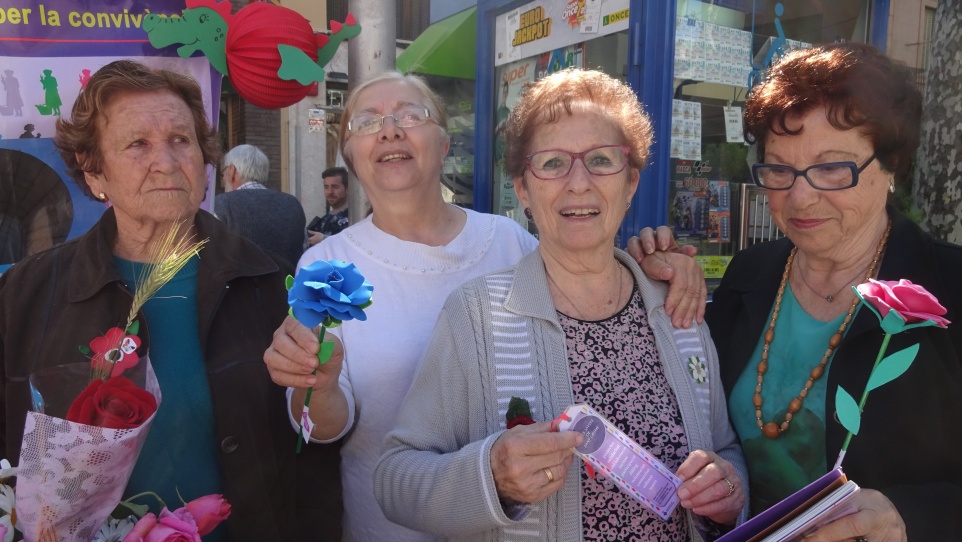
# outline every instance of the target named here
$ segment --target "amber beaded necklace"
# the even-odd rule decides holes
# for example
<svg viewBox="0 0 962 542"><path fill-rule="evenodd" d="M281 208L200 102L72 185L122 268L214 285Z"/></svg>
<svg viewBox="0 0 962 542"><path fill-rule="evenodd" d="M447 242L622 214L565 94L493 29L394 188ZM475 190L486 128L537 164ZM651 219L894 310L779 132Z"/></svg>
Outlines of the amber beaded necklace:
<svg viewBox="0 0 962 542"><path fill-rule="evenodd" d="M845 331L851 320L861 300L856 296L838 329L831 337L827 348L818 365L811 370L809 377L799 395L790 401L783 423L778 424L774 421L766 423L762 421L762 411L763 399L761 395L764 377L767 371L770 348L779 314L785 288L790 276L797 248L793 247L786 264L778 290L770 323L765 333L761 359L757 366L757 382L752 399L756 414L757 424L765 436L774 439L787 430L794 414L801 410L804 400L815 381L821 377L834 351L841 342ZM873 277L890 233L891 225L889 223L880 240L872 261L866 271L864 282Z"/></svg>

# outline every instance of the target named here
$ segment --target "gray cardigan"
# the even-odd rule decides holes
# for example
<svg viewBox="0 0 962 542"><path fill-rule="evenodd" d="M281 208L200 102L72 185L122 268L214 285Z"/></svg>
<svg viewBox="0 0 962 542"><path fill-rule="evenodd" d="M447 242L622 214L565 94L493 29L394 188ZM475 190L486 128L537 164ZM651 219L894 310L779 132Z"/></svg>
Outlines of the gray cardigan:
<svg viewBox="0 0 962 542"><path fill-rule="evenodd" d="M448 297L416 376L400 411L396 428L387 436L375 476L375 494L388 519L410 528L453 539L491 542L507 540L581 541L581 460L574 461L563 489L543 501L506 511L499 500L490 466L490 448L505 429L505 412L511 395L529 399L534 420L551 420L574 402L564 335L548 290L543 260L536 250L512 268L471 280ZM747 469L735 434L730 426L718 371L716 353L706 326L675 330L663 308L667 290L663 284L648 280L628 254L616 249L615 257L632 272L644 302L668 382L676 394L690 448L712 450L734 464L747 491ZM686 514L692 540L700 539L694 515ZM702 361L708 375L689 369L689 361Z"/></svg>

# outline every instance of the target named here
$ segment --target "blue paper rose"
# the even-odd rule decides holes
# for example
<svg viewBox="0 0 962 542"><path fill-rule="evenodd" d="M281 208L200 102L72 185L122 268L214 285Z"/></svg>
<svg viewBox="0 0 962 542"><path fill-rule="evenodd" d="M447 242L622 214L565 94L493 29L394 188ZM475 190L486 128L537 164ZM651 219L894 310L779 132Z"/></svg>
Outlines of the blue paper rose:
<svg viewBox="0 0 962 542"><path fill-rule="evenodd" d="M319 260L301 269L295 278L288 277L288 300L292 316L307 327L314 327L321 324L325 327L334 327L346 320L366 320L364 309L370 306L373 289L353 264L335 260L327 261Z"/></svg>

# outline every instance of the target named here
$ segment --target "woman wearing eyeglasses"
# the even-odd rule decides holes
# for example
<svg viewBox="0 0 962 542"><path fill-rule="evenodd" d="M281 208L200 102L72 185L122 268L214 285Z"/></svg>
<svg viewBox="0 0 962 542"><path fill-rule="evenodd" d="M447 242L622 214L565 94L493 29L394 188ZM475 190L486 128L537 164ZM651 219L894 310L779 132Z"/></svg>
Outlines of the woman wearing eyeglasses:
<svg viewBox="0 0 962 542"><path fill-rule="evenodd" d="M624 84L598 71L566 70L537 81L521 98L507 122L505 162L526 215L538 225L541 245L514 267L487 274L464 285L448 298L394 429L388 436L375 478L376 495L389 520L450 539L576 541L584 540L673 541L701 540L699 533L732 526L745 510L744 461L727 417L714 349L705 325L675 330L664 309L665 286L647 279L634 261L612 243L647 161L653 130L634 93ZM591 478L571 450L585 441L579 433L553 431L551 421L574 403L588 403L682 478L681 505L664 522L603 477ZM506 429L506 409L512 395L528 399L535 423Z"/></svg>
<svg viewBox="0 0 962 542"><path fill-rule="evenodd" d="M444 107L439 97L418 77L388 72L357 87L348 98L341 127L341 151L349 168L355 173L372 204L373 214L307 251L298 264L298 269L322 258L353 262L375 288L375 299L364 322L350 321L330 332L343 346L343 358L336 354L311 377L317 365L317 335L291 318L279 329L264 359L276 383L291 387L291 412L299 420L308 385L314 387L309 415L316 425L311 437L323 443L343 439L341 471L344 491L344 540L430 541L433 537L393 524L382 514L373 492L374 470L385 435L394 427L397 413L448 293L471 278L512 265L536 247L537 241L507 217L482 214L444 203L441 192L441 169L450 144ZM664 271L657 265L651 265L652 274Z"/></svg>
<svg viewBox="0 0 962 542"><path fill-rule="evenodd" d="M903 376L872 391L842 466L848 477L861 485L858 513L824 527L805 541L868 540L962 540L962 401L962 325L957 312L962 296L957 276L962 266L961 247L935 240L885 202L897 179L907 176L919 139L921 100L912 73L867 44L842 43L792 53L773 69L766 81L753 90L745 109L745 134L756 143L761 163L753 167L754 182L766 189L773 221L788 238L748 248L734 257L706 313L718 351L733 424L741 440L750 471L752 513L757 514L833 468L847 431L837 420L835 394L840 385L855 398L861 397L884 337L876 316L859 305L851 287L872 278L911 281L927 288L948 310L949 328L919 328L892 336L888 354L918 343L920 351L913 365Z"/></svg>

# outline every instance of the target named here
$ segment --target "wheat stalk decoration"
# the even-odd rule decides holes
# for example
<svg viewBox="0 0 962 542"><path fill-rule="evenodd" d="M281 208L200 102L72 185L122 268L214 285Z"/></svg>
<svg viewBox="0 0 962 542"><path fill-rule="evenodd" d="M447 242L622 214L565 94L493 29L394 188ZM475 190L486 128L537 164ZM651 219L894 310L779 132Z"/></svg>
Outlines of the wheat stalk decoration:
<svg viewBox="0 0 962 542"><path fill-rule="evenodd" d="M137 334L136 318L144 304L150 299L168 282L198 253L208 241L208 239L195 242L193 236L181 235L182 221L173 224L163 238L155 242L151 249L148 259L150 263L145 266L138 280L133 296L133 301L123 331ZM113 365L119 359L106 359L105 363L94 369L94 378L105 379L112 373ZM119 352L119 344L111 351ZM119 338L123 341L123 333Z"/></svg>

